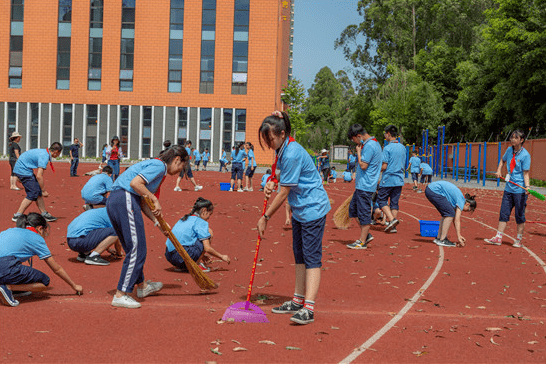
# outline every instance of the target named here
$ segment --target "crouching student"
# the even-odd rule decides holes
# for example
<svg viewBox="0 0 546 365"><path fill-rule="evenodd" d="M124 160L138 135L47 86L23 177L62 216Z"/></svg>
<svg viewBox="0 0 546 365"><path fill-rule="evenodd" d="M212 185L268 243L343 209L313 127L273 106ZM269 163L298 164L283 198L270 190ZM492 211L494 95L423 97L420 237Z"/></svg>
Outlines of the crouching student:
<svg viewBox="0 0 546 365"><path fill-rule="evenodd" d="M85 203L83 206L84 211L85 210L93 209L95 205L106 205L106 202L108 195L112 188L113 183L112 176L113 170L111 166L107 165L102 169L102 173L96 175L90 178L81 190L81 196Z"/></svg>
<svg viewBox="0 0 546 365"><path fill-rule="evenodd" d="M346 169L343 173L343 178L345 183L348 183L352 181L352 174L350 170L351 169Z"/></svg>
<svg viewBox="0 0 546 365"><path fill-rule="evenodd" d="M209 228L208 221L213 213L214 206L209 200L199 197L195 203L191 211L180 219L172 228L172 232L191 258L198 264L205 273L211 270L206 266L210 261L209 255L214 256L229 264L230 260L229 256L221 254L211 246L212 232ZM176 269L187 272L188 268L173 244L170 239L167 238L165 255L168 262L172 264Z"/></svg>
<svg viewBox="0 0 546 365"><path fill-rule="evenodd" d="M105 207L86 211L81 214L70 223L67 228L67 242L70 249L78 253L77 260L86 264L91 265L107 266L111 263L100 256L104 251L108 250L111 246L115 246L115 251L109 251L120 258L123 254L121 244L109 218Z"/></svg>
<svg viewBox="0 0 546 365"><path fill-rule="evenodd" d="M336 170L334 166L332 166L330 172L330 173L328 177L328 182L331 182L336 183L337 181L337 174Z"/></svg>
<svg viewBox="0 0 546 365"><path fill-rule="evenodd" d="M19 301L14 299L12 291L22 291L39 292L49 289L50 279L47 275L31 266L21 264L35 256L44 261L56 275L66 282L80 296L83 292L82 286L76 284L59 264L53 258L45 240L49 233L49 224L44 216L37 213L21 214L17 220L17 227L8 229L0 233L0 294L0 298L5 305L12 306L19 306Z"/></svg>
<svg viewBox="0 0 546 365"><path fill-rule="evenodd" d="M263 191L268 179L271 175L271 169L267 169L266 173L262 176L261 183L261 187L260 191Z"/></svg>

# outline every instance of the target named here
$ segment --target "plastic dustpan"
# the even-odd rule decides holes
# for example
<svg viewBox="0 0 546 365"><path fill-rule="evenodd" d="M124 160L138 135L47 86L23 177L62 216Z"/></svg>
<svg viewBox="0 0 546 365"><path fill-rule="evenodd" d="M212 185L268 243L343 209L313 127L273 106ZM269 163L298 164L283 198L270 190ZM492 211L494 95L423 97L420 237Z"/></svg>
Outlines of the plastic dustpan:
<svg viewBox="0 0 546 365"><path fill-rule="evenodd" d="M221 320L227 321L232 319L237 322L258 323L270 323L265 314L259 306L250 302L251 293L253 284L261 239L260 235L258 233L258 237L253 265L249 287L246 300L245 302L239 302L234 304L227 308ZM264 201L263 211L262 215L264 215L266 211L267 201L267 197Z"/></svg>

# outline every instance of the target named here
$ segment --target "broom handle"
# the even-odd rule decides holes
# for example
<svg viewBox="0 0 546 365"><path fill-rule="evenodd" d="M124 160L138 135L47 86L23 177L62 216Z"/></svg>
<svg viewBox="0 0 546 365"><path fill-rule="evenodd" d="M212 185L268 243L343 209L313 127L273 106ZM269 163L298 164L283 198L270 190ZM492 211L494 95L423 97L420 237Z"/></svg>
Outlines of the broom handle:
<svg viewBox="0 0 546 365"><path fill-rule="evenodd" d="M507 181L527 191L527 189L516 183L510 180ZM501 176L502 179L506 181L505 177L503 177Z"/></svg>
<svg viewBox="0 0 546 365"><path fill-rule="evenodd" d="M251 295L253 284L257 264L259 249L261 241L261 237L258 231L258 238L256 246L255 255L252 270L249 286L246 301L245 309L248 310L248 309L250 302ZM266 211L267 203L268 199L266 198L265 197L263 207L262 216L264 216Z"/></svg>

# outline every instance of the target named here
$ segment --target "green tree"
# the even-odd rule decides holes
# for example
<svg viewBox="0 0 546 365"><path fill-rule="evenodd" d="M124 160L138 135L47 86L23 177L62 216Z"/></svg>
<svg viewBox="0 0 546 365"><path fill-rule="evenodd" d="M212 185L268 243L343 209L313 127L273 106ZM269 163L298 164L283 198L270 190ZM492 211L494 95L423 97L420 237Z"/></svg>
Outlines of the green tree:
<svg viewBox="0 0 546 365"><path fill-rule="evenodd" d="M305 89L300 80L294 78L287 81L287 86L282 89L283 95L282 93L281 100L289 107L286 111L290 119L293 134L296 140L300 141L308 130L309 125L306 123L304 113L304 107L306 100Z"/></svg>

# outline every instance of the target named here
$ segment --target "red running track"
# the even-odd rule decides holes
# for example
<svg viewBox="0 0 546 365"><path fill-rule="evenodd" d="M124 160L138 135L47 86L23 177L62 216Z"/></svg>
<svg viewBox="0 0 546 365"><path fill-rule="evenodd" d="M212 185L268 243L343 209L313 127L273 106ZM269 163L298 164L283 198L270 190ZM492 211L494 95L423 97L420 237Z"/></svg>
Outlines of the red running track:
<svg viewBox="0 0 546 365"><path fill-rule="evenodd" d="M212 245L232 258L231 266L215 261L210 277L221 285L217 291L202 294L189 275L172 271L164 257L165 239L151 223L147 222L148 255L145 268L145 278L164 282L165 286L159 295L142 299L142 308L135 310L113 308L110 304L119 276L121 261L115 261L105 268L78 263L66 244L66 227L73 218L82 212L80 190L87 177L70 178L68 163L56 163L56 172L45 171L46 189L52 194L45 200L49 211L60 219L51 224L51 235L46 240L56 259L76 282L84 286L84 295L79 297L42 262L34 259L34 265L52 277L51 291L19 299L21 304L15 308L0 306L0 361L6 363L340 363L544 363L546 358L546 276L545 225L528 225L523 241L525 248L515 249L506 235L503 247L486 245L482 239L494 235L502 192L475 189L479 209L472 215L463 215L463 232L468 244L463 248L441 248L419 234L418 219L438 220L438 214L422 194L414 193L409 186L403 189L398 234L385 234L376 226L371 228L375 238L368 250L349 250L344 246L358 238L359 230L355 223L347 230L336 229L331 218L335 210L355 188L353 184L337 183L325 187L334 202L327 224L323 244L323 276L316 308L316 322L306 326L291 325L288 316L271 314L270 309L293 295L294 278L290 228L284 227L284 213L281 209L271 220L261 246L253 297L267 314L270 324L216 323L230 304L245 300L256 240L256 226L264 196L258 191L243 193L219 191L219 182L229 182L229 175L210 171L195 173L196 179L205 189L195 193L187 180L183 182L184 192L174 192L175 177L169 177L164 183L161 199L167 221L173 223L190 209L197 197L203 196L217 204L209 224L216 234ZM0 229L12 227L11 219L25 193L9 190L9 168L6 161L1 161L0 193L2 197ZM545 220L544 204L530 197L527 213L528 220ZM515 223L509 222L506 233L515 236ZM81 163L80 174L97 166ZM235 347L242 347L247 351L233 352ZM211 352L217 348L221 355ZM450 237L455 239L453 227ZM259 343L266 340L275 344Z"/></svg>

